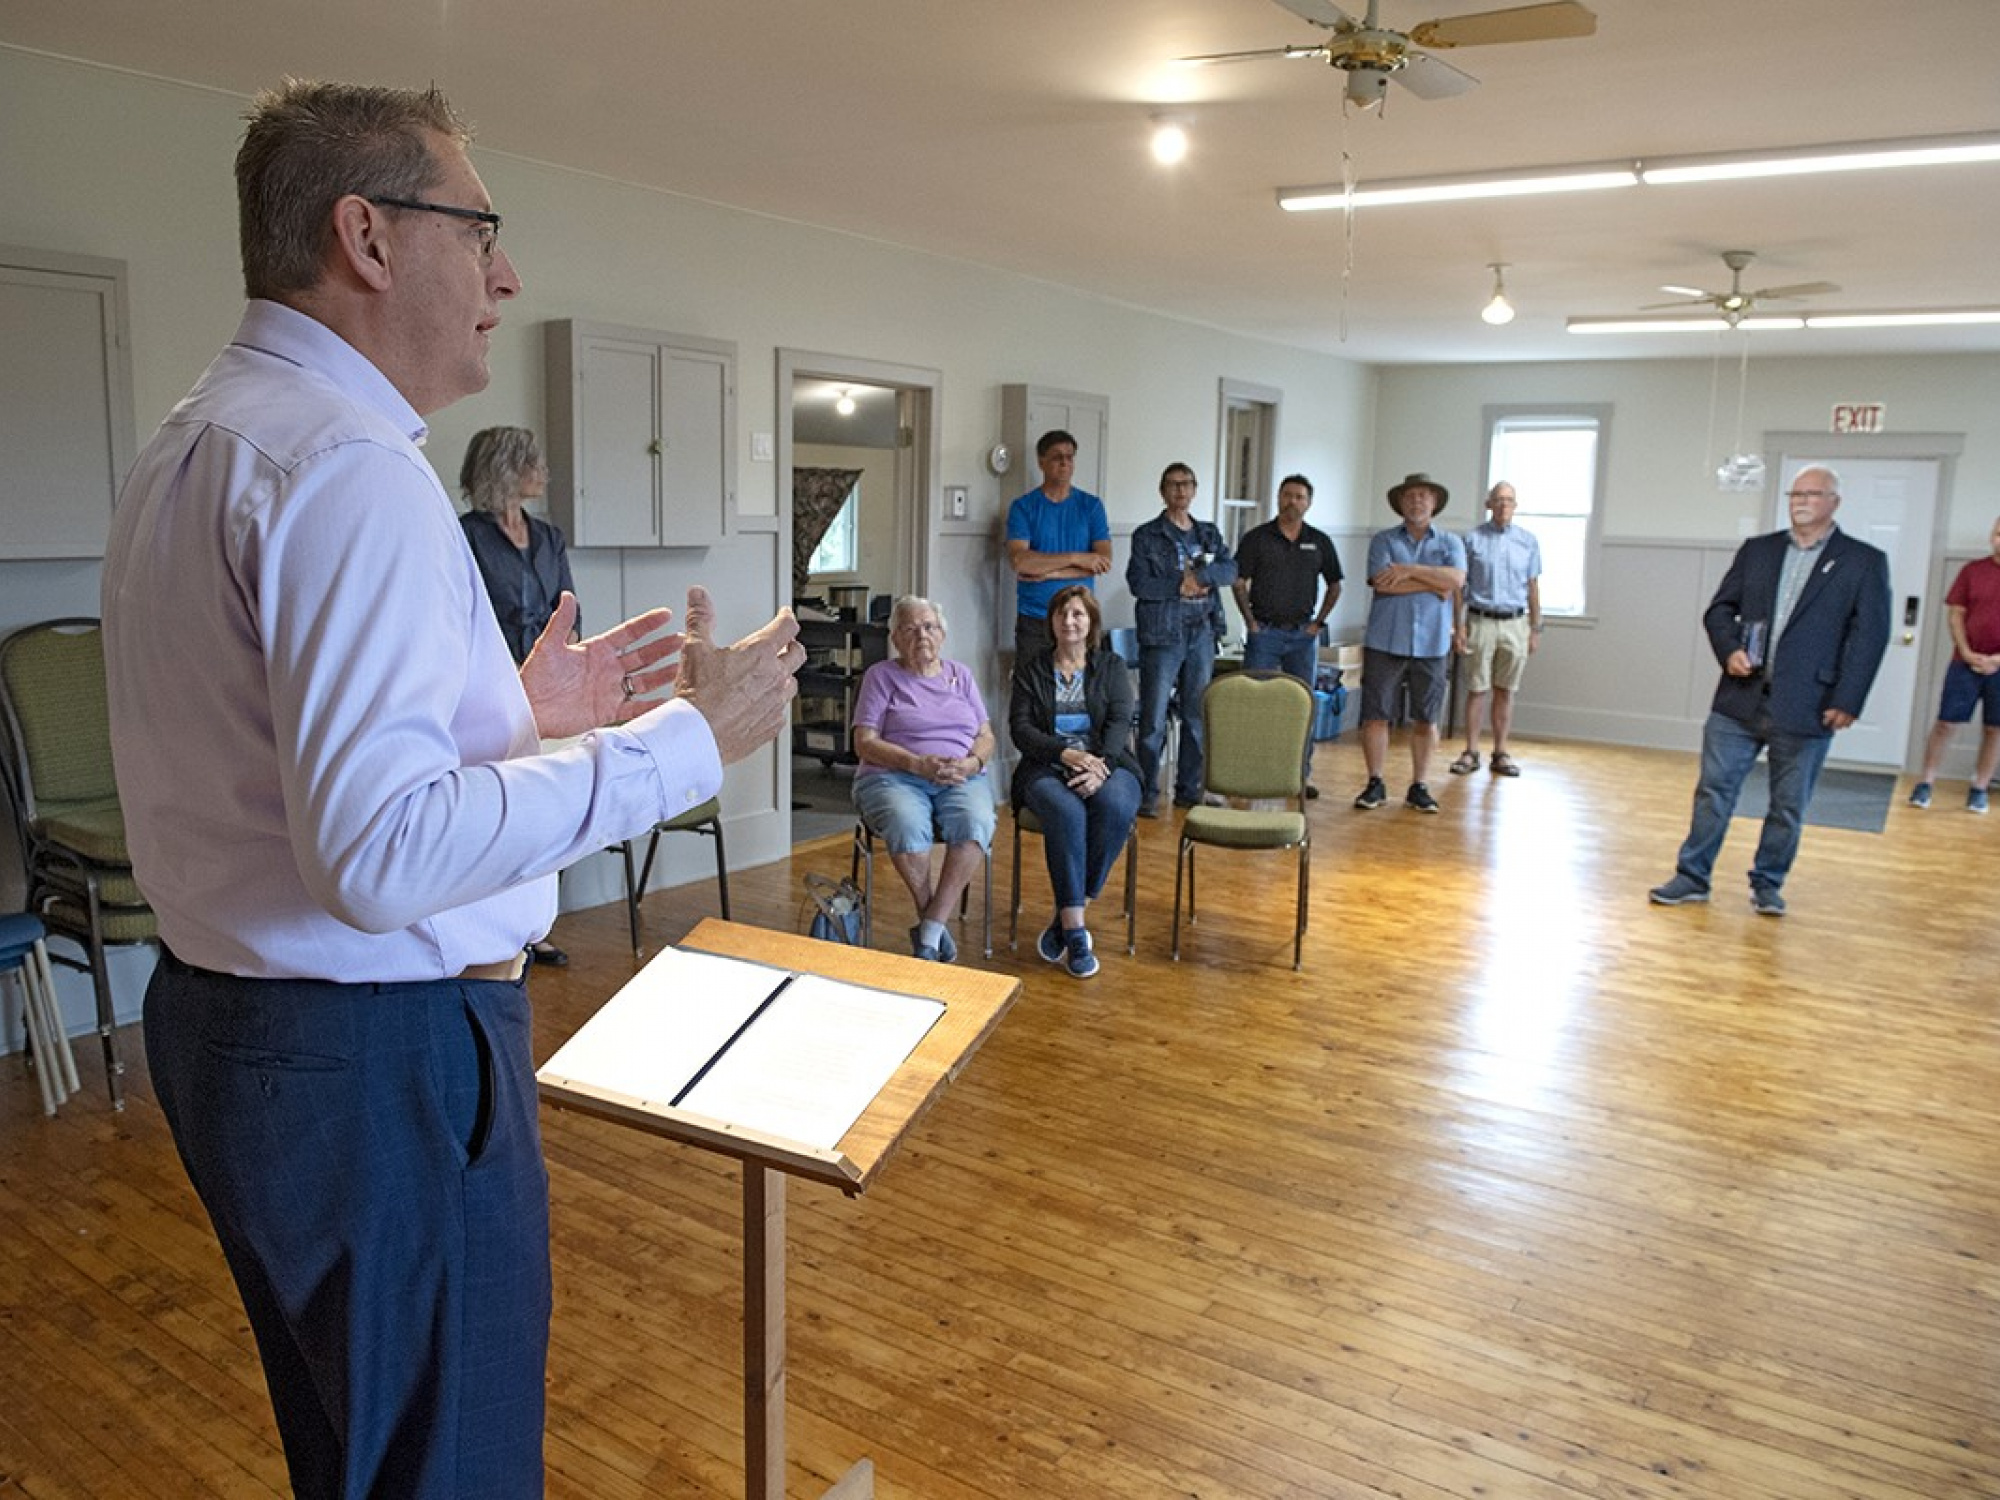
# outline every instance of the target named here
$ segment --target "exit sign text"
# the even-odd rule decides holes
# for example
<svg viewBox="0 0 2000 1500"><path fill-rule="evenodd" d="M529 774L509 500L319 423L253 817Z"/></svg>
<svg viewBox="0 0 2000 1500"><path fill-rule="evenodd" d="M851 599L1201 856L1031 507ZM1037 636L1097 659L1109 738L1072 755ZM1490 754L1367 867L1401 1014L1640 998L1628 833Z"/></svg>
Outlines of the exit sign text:
<svg viewBox="0 0 2000 1500"><path fill-rule="evenodd" d="M1832 409L1831 431L1836 434L1849 433L1877 433L1884 430L1884 405L1878 402L1836 403Z"/></svg>

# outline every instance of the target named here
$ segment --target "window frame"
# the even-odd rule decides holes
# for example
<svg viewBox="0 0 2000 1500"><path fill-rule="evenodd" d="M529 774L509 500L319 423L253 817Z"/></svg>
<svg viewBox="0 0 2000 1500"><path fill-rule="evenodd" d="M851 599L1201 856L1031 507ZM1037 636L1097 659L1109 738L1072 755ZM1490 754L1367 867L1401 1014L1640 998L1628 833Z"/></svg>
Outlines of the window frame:
<svg viewBox="0 0 2000 1500"><path fill-rule="evenodd" d="M862 479L858 476L823 535L808 566L808 578L844 575L854 576L859 572L859 521ZM816 566L830 539L844 533L846 562L840 566L823 568Z"/></svg>
<svg viewBox="0 0 2000 1500"><path fill-rule="evenodd" d="M1549 608L1545 590L1542 614L1545 620L1589 622L1596 618L1595 602L1600 568L1603 511L1608 483L1612 405L1598 402L1517 402L1486 404L1482 409L1481 475L1485 475L1478 502L1482 511L1492 485L1503 480L1514 484L1512 476L1492 473L1497 435L1507 426L1558 428L1594 428L1596 439L1591 499L1585 525L1581 581L1582 603L1578 610L1559 613ZM1530 532L1536 531L1532 519L1539 513L1522 498L1515 517Z"/></svg>

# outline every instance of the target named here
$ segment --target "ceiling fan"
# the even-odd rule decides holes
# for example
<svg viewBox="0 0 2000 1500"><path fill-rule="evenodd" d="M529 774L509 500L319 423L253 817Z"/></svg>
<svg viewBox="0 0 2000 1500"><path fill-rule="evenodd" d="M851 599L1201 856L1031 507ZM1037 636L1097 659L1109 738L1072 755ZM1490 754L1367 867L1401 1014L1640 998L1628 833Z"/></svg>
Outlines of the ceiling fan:
<svg viewBox="0 0 2000 1500"><path fill-rule="evenodd" d="M1706 305L1714 308L1732 329L1762 302L1785 301L1837 292L1841 289L1836 284L1820 281L1744 290L1741 285L1742 273L1755 258L1755 253L1747 250L1725 250L1720 257L1731 272L1730 290L1719 292L1678 285L1664 285L1659 289L1685 300L1645 305L1641 310L1645 311Z"/></svg>
<svg viewBox="0 0 2000 1500"><path fill-rule="evenodd" d="M1392 78L1421 98L1434 99L1459 94L1475 86L1478 80L1421 49L1446 50L1463 46L1556 39L1592 35L1596 26L1596 15L1575 0L1561 0L1426 21L1406 33L1378 25L1378 0L1367 0L1364 18L1358 20L1327 0L1277 0L1285 9L1332 34L1325 42L1182 58L1185 63L1208 64L1275 58L1323 58L1346 75L1345 97L1363 109L1380 103Z"/></svg>

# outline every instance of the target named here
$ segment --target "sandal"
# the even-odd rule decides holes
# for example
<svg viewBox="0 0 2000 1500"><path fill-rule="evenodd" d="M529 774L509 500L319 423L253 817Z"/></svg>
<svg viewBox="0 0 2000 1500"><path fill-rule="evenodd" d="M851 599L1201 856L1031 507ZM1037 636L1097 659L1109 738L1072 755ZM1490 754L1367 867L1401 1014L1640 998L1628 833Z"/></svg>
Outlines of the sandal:
<svg viewBox="0 0 2000 1500"><path fill-rule="evenodd" d="M1476 752L1468 750L1462 753L1449 767L1450 774L1461 775L1476 772L1480 767L1480 757ZM1497 770L1498 755L1495 759Z"/></svg>
<svg viewBox="0 0 2000 1500"><path fill-rule="evenodd" d="M1490 769L1494 775L1506 777L1517 777L1521 774L1518 766L1510 755L1505 752L1496 752L1491 756Z"/></svg>

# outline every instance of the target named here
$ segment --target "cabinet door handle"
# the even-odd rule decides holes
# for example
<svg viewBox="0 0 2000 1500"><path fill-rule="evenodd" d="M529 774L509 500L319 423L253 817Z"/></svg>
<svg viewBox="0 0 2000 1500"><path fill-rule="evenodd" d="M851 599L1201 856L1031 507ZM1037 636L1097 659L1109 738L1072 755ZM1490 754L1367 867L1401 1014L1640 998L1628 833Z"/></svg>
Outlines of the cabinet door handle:
<svg viewBox="0 0 2000 1500"><path fill-rule="evenodd" d="M663 445L662 440L656 437L650 442L647 450L650 456L658 457L663 454Z"/></svg>

